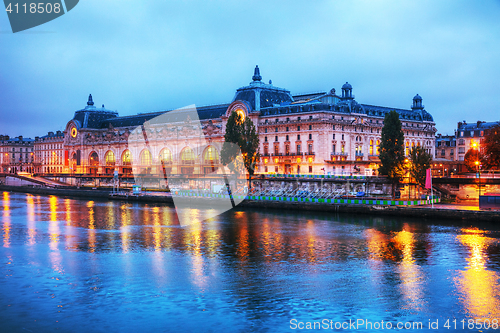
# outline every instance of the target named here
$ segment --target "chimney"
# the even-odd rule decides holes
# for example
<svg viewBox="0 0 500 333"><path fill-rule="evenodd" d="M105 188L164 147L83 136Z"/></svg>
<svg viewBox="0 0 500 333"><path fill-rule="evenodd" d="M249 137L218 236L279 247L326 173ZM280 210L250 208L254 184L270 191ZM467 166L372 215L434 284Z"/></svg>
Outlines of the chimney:
<svg viewBox="0 0 500 333"><path fill-rule="evenodd" d="M20 136L18 137L20 142L24 141L23 140L23 136Z"/></svg>
<svg viewBox="0 0 500 333"><path fill-rule="evenodd" d="M459 129L462 127L463 123L462 122L458 122L457 127Z"/></svg>

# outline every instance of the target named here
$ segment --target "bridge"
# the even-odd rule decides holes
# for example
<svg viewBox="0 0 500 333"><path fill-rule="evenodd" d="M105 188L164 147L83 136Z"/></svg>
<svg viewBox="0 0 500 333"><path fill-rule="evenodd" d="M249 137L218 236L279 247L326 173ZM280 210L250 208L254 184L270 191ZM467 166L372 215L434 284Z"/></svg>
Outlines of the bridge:
<svg viewBox="0 0 500 333"><path fill-rule="evenodd" d="M56 187L66 187L70 185L61 182L44 178L39 176L35 177L28 173L20 173L16 174L10 173L0 173L0 184L14 186L29 186Z"/></svg>

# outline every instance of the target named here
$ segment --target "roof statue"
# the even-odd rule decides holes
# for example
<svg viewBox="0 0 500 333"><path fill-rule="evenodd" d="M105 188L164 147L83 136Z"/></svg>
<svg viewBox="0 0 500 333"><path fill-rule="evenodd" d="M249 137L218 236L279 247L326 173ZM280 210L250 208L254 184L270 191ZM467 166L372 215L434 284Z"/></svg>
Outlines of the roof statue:
<svg viewBox="0 0 500 333"><path fill-rule="evenodd" d="M262 79L261 74L260 76L260 71L258 67L258 65L256 65L254 72L253 78L252 76L253 81L261 81Z"/></svg>

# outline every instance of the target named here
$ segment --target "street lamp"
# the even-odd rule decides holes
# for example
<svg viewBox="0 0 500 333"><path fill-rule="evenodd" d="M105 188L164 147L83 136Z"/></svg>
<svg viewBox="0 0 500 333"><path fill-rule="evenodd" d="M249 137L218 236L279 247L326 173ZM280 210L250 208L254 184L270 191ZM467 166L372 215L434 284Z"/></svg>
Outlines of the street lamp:
<svg viewBox="0 0 500 333"><path fill-rule="evenodd" d="M479 152L479 148L477 143L475 141L472 145L476 151L476 159L475 163L476 167L476 172L478 180L478 190L479 196L481 195L481 191L480 176L480 167Z"/></svg>
<svg viewBox="0 0 500 333"><path fill-rule="evenodd" d="M477 159L477 161L475 161L477 173L478 181L478 186L479 196L481 195L481 191L480 176L480 163Z"/></svg>

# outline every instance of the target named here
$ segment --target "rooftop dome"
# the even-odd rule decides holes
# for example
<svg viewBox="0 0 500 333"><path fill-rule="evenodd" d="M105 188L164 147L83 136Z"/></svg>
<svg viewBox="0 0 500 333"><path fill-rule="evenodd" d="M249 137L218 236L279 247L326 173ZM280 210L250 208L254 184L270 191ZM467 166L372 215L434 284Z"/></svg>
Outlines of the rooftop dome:
<svg viewBox="0 0 500 333"><path fill-rule="evenodd" d="M347 81L342 87L342 89L352 89L352 87Z"/></svg>
<svg viewBox="0 0 500 333"><path fill-rule="evenodd" d="M416 94L413 99L414 100L422 100L422 98L417 94Z"/></svg>

